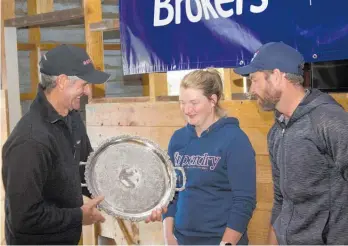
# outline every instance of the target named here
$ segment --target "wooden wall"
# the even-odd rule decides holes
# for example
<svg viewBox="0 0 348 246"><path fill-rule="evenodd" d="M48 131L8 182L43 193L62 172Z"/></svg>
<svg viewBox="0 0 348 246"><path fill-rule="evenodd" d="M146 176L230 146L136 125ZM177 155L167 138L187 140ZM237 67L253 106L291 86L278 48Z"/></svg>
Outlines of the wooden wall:
<svg viewBox="0 0 348 246"><path fill-rule="evenodd" d="M137 102L135 103L106 103L90 104L86 105L86 120L87 130L94 148L103 140L109 137L122 134L128 134L144 136L155 141L166 151L167 147L170 138L174 131L180 127L184 126L185 122L179 110L178 102ZM228 110L229 115L237 117L240 121L241 127L249 137L254 148L257 154L257 199L258 203L251 222L249 228L250 239L252 244L265 244L268 232L269 221L273 195L270 164L268 158L266 139L267 133L273 121L272 113L261 112L253 101L232 101L226 101L221 105ZM139 228L139 239L141 244L163 244L161 223L149 224L140 223ZM114 220L108 216L108 220ZM149 232L151 228L155 232ZM108 226L115 223L110 222Z"/></svg>
<svg viewBox="0 0 348 246"><path fill-rule="evenodd" d="M179 110L179 102L139 102L117 103L117 98L106 103L94 103L86 105L86 125L93 147L97 147L100 142L109 137L124 134L140 135L156 141L166 151L171 136L175 130L185 125L185 122ZM228 111L228 115L239 118L241 128L246 132L257 154L257 206L249 226L249 230L250 244L267 244L267 240L273 196L273 191L271 171L271 165L269 161L266 138L268 131L273 123L273 113L261 111L255 101L241 100L230 100L222 102L222 106ZM149 224L139 223L139 235L137 235L141 244L163 244L162 227L162 223L157 223ZM124 244L125 240L122 236L122 233L116 233L120 230L114 218L107 217L107 223L101 227L103 228L100 235L115 238L116 242ZM337 94L333 97L348 110L348 94Z"/></svg>

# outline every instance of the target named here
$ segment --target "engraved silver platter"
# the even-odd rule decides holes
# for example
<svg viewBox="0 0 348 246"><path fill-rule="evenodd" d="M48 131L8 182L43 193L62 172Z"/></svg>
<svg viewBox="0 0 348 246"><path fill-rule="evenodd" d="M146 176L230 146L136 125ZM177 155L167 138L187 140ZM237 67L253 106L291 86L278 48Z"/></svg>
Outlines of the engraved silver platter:
<svg viewBox="0 0 348 246"><path fill-rule="evenodd" d="M144 220L151 214L152 210L168 205L173 198L175 191L182 191L185 187L186 179L184 171L181 167L174 167L167 153L160 148L155 142L143 137L127 135L112 137L101 143L95 151L91 153L86 163L85 172L86 185L93 197L102 195L106 198L100 203L99 208L103 210L110 215L119 218L134 221L139 221ZM178 169L182 175L182 187L176 189L177 183L177 175L175 169Z"/></svg>

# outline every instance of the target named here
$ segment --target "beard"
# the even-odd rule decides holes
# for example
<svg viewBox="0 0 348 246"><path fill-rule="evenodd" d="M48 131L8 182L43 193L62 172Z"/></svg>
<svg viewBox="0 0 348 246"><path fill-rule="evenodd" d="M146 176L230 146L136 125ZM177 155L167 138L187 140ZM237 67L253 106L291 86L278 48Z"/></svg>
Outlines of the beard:
<svg viewBox="0 0 348 246"><path fill-rule="evenodd" d="M281 93L281 91L274 88L269 85L267 89L264 92L263 98L257 95L256 94L258 104L259 104L261 108L265 111L274 111L276 108L277 103L280 101Z"/></svg>

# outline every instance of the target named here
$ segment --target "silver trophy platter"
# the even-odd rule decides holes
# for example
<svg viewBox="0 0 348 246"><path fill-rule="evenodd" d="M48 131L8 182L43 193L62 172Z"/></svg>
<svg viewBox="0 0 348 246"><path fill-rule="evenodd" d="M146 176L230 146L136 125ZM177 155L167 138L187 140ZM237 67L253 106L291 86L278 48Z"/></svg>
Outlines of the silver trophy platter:
<svg viewBox="0 0 348 246"><path fill-rule="evenodd" d="M168 205L173 198L175 191L182 191L185 187L186 179L184 171L181 167L174 167L167 153L160 148L157 144L150 140L139 136L121 135L123 136L112 137L101 143L95 151L91 153L86 164L85 173L86 185L93 197L101 195L105 197L98 207L114 217L135 221L145 220L151 214L152 210ZM176 189L177 179L175 168L182 172L183 186Z"/></svg>

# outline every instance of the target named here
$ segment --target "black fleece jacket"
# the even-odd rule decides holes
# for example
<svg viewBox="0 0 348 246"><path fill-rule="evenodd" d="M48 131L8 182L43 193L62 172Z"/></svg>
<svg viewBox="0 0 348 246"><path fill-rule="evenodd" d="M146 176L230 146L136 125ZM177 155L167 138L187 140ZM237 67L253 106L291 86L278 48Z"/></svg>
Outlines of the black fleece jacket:
<svg viewBox="0 0 348 246"><path fill-rule="evenodd" d="M91 150L90 144L85 127L78 112L72 110L67 117L60 116L47 100L41 87L39 85L37 97L33 102L28 113L23 116L11 133L4 146L2 152L3 163L2 174L5 191L5 218L6 224L5 231L7 244L78 244L82 229L82 212L80 208L83 204L79 161L85 161Z"/></svg>

